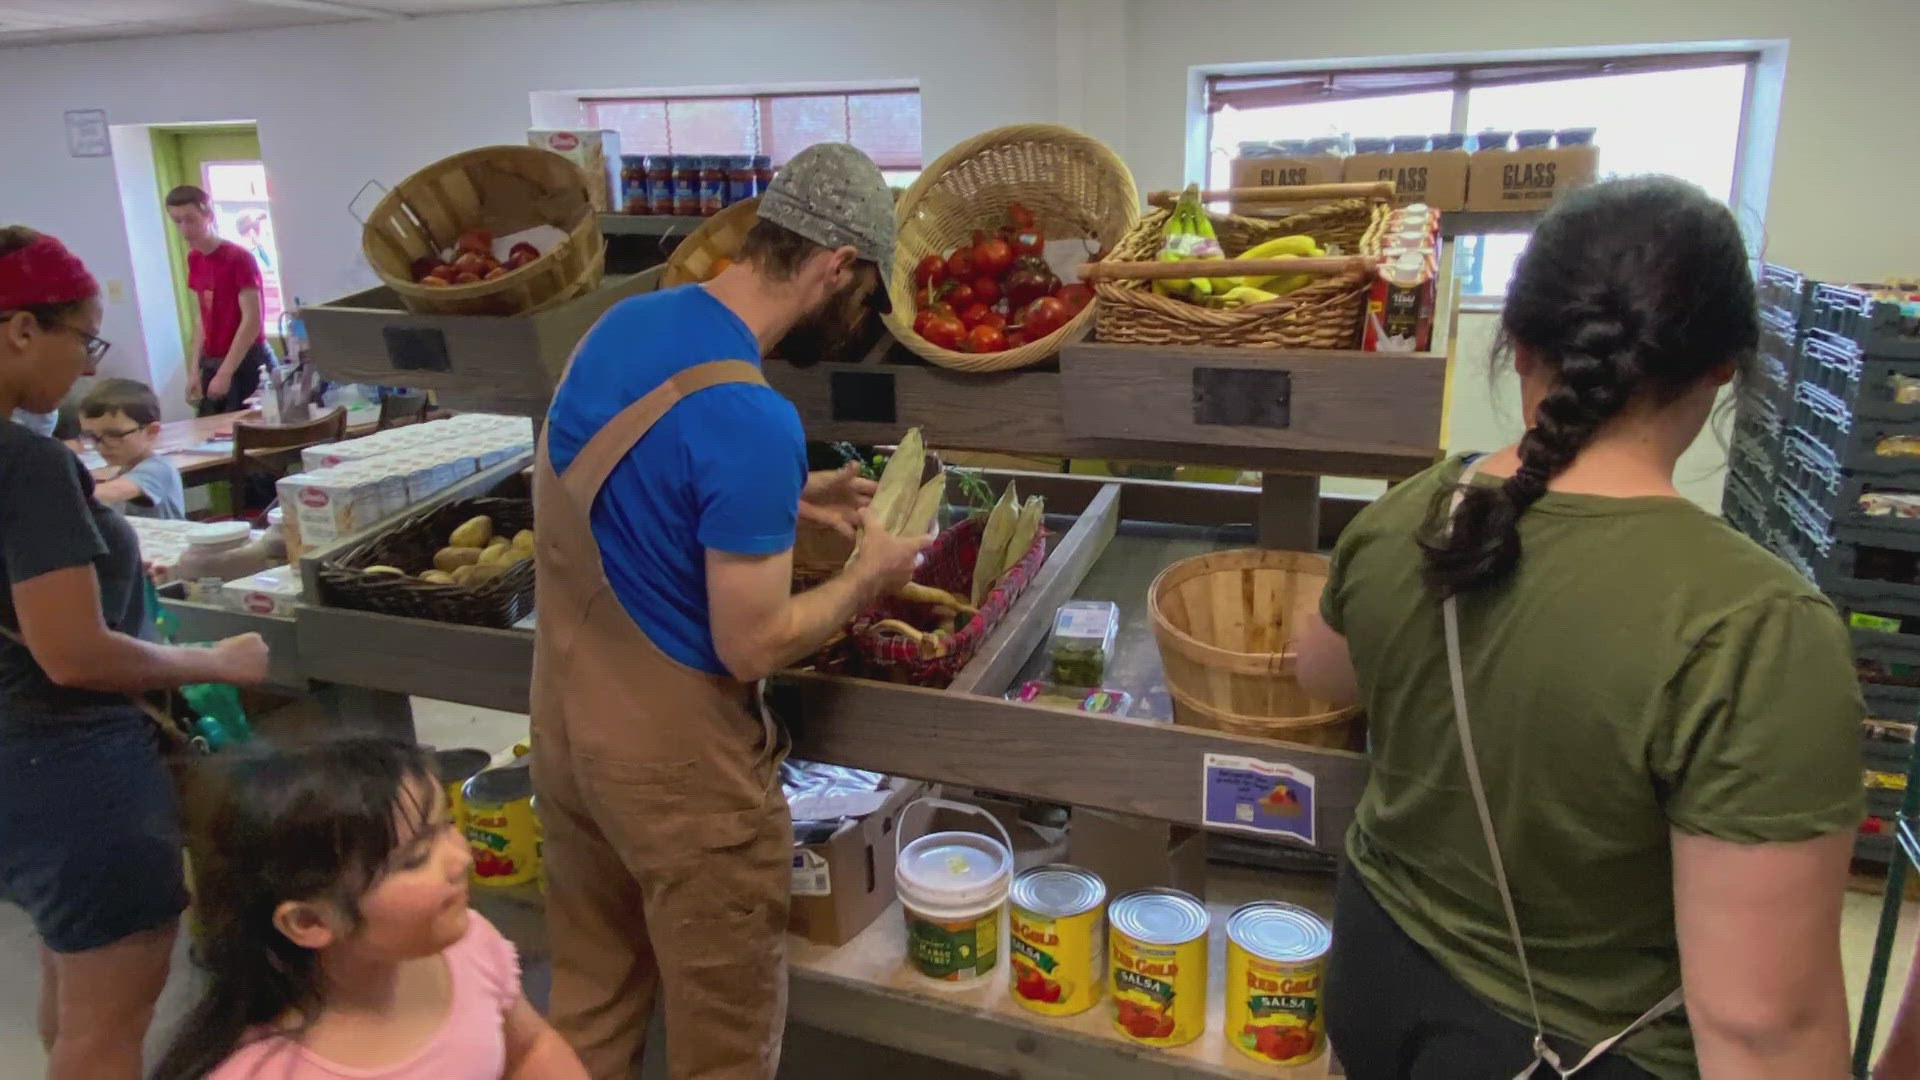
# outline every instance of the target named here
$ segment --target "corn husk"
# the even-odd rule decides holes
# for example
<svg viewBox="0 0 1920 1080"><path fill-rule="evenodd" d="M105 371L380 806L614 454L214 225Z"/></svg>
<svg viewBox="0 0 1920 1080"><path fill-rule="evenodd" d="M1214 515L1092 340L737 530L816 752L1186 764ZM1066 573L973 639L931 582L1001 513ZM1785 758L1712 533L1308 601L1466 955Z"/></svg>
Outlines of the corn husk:
<svg viewBox="0 0 1920 1080"><path fill-rule="evenodd" d="M976 561L971 589L971 601L976 608L985 600L993 584L1006 569L1004 562L1006 545L1019 515L1019 502L1015 483L1011 480L988 516Z"/></svg>
<svg viewBox="0 0 1920 1080"><path fill-rule="evenodd" d="M1029 498L1021 508L1007 543L1001 564L1001 574L1005 573L1020 561L1031 547L1041 528L1044 512L1044 499L1037 495Z"/></svg>
<svg viewBox="0 0 1920 1080"><path fill-rule="evenodd" d="M919 428L912 428L904 436L882 472L872 503L873 514L893 535L900 535L914 507L916 491L920 489L920 478L925 465L924 445Z"/></svg>
<svg viewBox="0 0 1920 1080"><path fill-rule="evenodd" d="M898 536L927 536L933 532L944 495L946 484L945 471L941 470L920 489L904 521L903 527L895 531Z"/></svg>

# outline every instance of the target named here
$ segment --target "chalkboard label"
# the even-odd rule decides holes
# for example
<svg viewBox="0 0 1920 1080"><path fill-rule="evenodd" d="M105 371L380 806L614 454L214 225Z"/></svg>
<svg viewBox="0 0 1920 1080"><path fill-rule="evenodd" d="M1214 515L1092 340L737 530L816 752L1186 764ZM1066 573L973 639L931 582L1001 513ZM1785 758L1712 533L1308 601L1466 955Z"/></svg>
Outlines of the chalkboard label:
<svg viewBox="0 0 1920 1080"><path fill-rule="evenodd" d="M855 371L837 371L830 374L830 406L834 422L897 423L897 416L894 375L887 373Z"/></svg>
<svg viewBox="0 0 1920 1080"><path fill-rule="evenodd" d="M392 367L396 370L442 372L452 370L444 332L431 327L385 327L383 331L388 357Z"/></svg>
<svg viewBox="0 0 1920 1080"><path fill-rule="evenodd" d="M1267 370L1240 368L1196 367L1192 373L1192 403L1194 424L1205 425L1286 429L1290 426L1291 372L1284 370Z"/></svg>

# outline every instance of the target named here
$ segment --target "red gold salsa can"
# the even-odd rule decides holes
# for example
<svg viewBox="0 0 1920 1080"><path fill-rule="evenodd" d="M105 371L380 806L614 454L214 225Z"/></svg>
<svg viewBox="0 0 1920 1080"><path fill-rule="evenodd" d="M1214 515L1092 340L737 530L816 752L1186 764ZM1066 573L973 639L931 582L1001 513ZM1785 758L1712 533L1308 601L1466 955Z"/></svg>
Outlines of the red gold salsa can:
<svg viewBox="0 0 1920 1080"><path fill-rule="evenodd" d="M1262 1064L1301 1065L1316 1059L1326 1047L1322 988L1332 936L1329 924L1305 907L1265 900L1240 906L1227 919L1226 1036L1235 1048Z"/></svg>

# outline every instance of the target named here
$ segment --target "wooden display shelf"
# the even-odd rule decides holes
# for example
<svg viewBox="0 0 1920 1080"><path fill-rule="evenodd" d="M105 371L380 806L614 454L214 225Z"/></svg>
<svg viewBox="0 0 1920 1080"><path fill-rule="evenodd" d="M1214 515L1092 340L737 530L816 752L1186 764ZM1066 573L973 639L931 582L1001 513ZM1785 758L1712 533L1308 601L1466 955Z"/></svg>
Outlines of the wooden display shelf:
<svg viewBox="0 0 1920 1080"><path fill-rule="evenodd" d="M635 215L612 213L599 213L597 217L601 234L613 236L686 236L706 222L708 218L695 215Z"/></svg>
<svg viewBox="0 0 1920 1080"><path fill-rule="evenodd" d="M166 594L178 590L171 586L159 597L162 605L177 621L176 640L182 643L212 643L228 637L251 632L260 634L269 650L268 688L299 694L308 690L307 676L300 662L296 617L243 613Z"/></svg>
<svg viewBox="0 0 1920 1080"><path fill-rule="evenodd" d="M1042 1016L1013 1001L1008 984L1010 966L1004 954L993 973L969 985L948 987L920 977L906 961L904 916L897 902L861 934L840 948L818 945L790 935L788 952L792 986L789 1009L792 1019L849 1036L1007 1076L1042 1076L1064 1080L1160 1080L1171 1077L1247 1078L1276 1077L1303 1080L1327 1076L1334 1064L1328 1053L1301 1067L1258 1063L1227 1044L1225 1037L1225 937L1220 928L1234 904L1211 902L1213 929L1209 941L1209 1006L1205 1032L1189 1045L1164 1049L1136 1044L1114 1028L1107 997L1085 1012L1069 1017ZM1004 913L1000 941L1008 940ZM1330 903L1320 913L1330 918Z"/></svg>

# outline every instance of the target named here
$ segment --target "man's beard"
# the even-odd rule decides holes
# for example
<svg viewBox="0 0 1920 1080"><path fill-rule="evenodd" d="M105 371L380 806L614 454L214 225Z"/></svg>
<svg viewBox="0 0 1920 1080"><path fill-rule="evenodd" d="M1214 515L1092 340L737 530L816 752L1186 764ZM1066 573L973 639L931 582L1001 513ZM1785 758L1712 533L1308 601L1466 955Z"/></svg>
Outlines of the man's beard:
<svg viewBox="0 0 1920 1080"><path fill-rule="evenodd" d="M861 281L857 277L792 326L775 348L774 355L801 364L844 359L867 327L870 310L860 298Z"/></svg>

